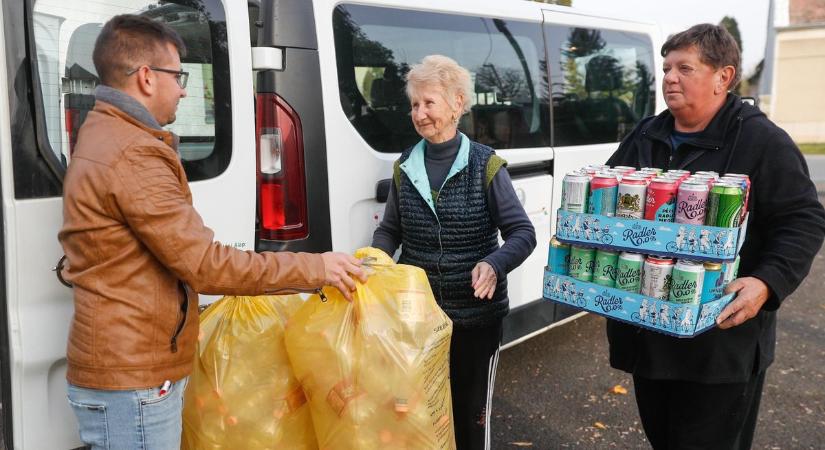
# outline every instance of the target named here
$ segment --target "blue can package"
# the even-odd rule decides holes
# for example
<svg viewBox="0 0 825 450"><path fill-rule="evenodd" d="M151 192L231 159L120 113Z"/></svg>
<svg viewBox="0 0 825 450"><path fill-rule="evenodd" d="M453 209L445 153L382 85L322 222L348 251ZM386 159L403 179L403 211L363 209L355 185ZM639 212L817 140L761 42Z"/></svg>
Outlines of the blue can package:
<svg viewBox="0 0 825 450"><path fill-rule="evenodd" d="M567 275L569 270L570 250L570 245L561 243L554 236L550 242L550 246L547 265L552 273L563 275Z"/></svg>
<svg viewBox="0 0 825 450"><path fill-rule="evenodd" d="M723 296L724 291L725 281L723 276L722 265L719 263L708 262L704 264L705 271L702 288L701 299L701 303L705 303L714 300Z"/></svg>

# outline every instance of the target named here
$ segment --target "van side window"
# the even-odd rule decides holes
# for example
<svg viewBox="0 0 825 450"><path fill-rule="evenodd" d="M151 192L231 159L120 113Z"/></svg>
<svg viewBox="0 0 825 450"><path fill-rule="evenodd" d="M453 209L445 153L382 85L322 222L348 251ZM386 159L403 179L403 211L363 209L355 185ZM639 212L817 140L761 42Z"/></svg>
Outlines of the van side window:
<svg viewBox="0 0 825 450"><path fill-rule="evenodd" d="M563 146L617 142L630 132L639 120L655 112L655 72L653 68L652 44L650 38L641 34L608 30L569 27L557 25L545 25L551 72L554 134L553 146Z"/></svg>
<svg viewBox="0 0 825 450"><path fill-rule="evenodd" d="M186 44L187 56L182 59L182 68L189 73L186 97L180 100L175 122L165 128L181 136L179 150L189 181L207 179L217 176L227 167L231 154L231 140L229 71L224 13L220 0L174 0L97 0L93 2L82 0L36 0L33 5L32 24L36 61L32 79L35 94L37 138L40 153L43 158L55 158L64 171L70 161L80 127L95 103L94 89L100 83L92 59L94 44L103 24L115 15L127 13L140 14L165 23L178 32Z"/></svg>
<svg viewBox="0 0 825 450"><path fill-rule="evenodd" d="M474 140L498 149L548 146L550 139L550 120L543 38L540 24L460 15L452 15L345 4L337 6L333 14L333 24L340 94L342 109L354 127L372 148L381 152L399 152L420 140L411 122L409 101L406 96L404 78L411 66L430 54L441 54L452 58L470 71L474 86L471 112L460 119L459 129Z"/></svg>

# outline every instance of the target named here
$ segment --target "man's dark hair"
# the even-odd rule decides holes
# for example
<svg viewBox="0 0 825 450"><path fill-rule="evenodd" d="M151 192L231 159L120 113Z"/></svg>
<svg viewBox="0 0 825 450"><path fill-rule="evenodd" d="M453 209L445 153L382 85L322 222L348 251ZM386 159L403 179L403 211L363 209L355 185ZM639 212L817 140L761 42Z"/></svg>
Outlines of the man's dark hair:
<svg viewBox="0 0 825 450"><path fill-rule="evenodd" d="M697 48L702 62L716 69L728 66L734 66L735 74L728 87L729 90L734 88L741 79L740 69L741 59L740 50L733 36L722 26L710 24L698 24L684 31L670 36L661 48L661 54L664 58L671 50L682 50L693 46Z"/></svg>
<svg viewBox="0 0 825 450"><path fill-rule="evenodd" d="M96 41L93 56L93 61L102 84L115 87L122 86L125 81L127 72L144 64L153 65L160 55L165 55L167 43L174 45L182 58L186 53L185 44L177 32L164 23L138 15L125 14L113 17L103 27Z"/></svg>

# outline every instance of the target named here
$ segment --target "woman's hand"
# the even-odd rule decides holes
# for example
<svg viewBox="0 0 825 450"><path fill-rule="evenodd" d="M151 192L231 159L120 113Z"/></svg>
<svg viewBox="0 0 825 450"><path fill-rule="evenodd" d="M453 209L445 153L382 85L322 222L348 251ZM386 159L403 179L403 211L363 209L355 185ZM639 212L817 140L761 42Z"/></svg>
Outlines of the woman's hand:
<svg viewBox="0 0 825 450"><path fill-rule="evenodd" d="M495 271L489 263L481 261L474 267L471 273L472 277L472 286L474 290L474 297L481 299L492 299L497 283L497 277Z"/></svg>

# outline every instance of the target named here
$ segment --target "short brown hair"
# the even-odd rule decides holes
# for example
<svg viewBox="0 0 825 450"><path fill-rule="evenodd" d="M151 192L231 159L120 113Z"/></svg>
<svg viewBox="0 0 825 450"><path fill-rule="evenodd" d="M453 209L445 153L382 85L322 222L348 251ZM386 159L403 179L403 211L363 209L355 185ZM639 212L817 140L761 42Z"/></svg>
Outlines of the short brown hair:
<svg viewBox="0 0 825 450"><path fill-rule="evenodd" d="M740 50L733 36L722 26L710 24L698 24L684 31L670 36L661 48L661 54L664 58L671 50L680 50L695 46L698 50L702 62L716 69L728 66L734 66L735 74L727 89L733 89L741 79L741 59Z"/></svg>
<svg viewBox="0 0 825 450"><path fill-rule="evenodd" d="M159 55L165 53L165 45L169 43L175 46L180 56L185 56L186 52L185 44L177 32L164 23L138 15L125 14L113 17L103 27L96 41L93 56L93 61L102 84L115 87L121 86L125 80L127 72L143 64L154 64Z"/></svg>

